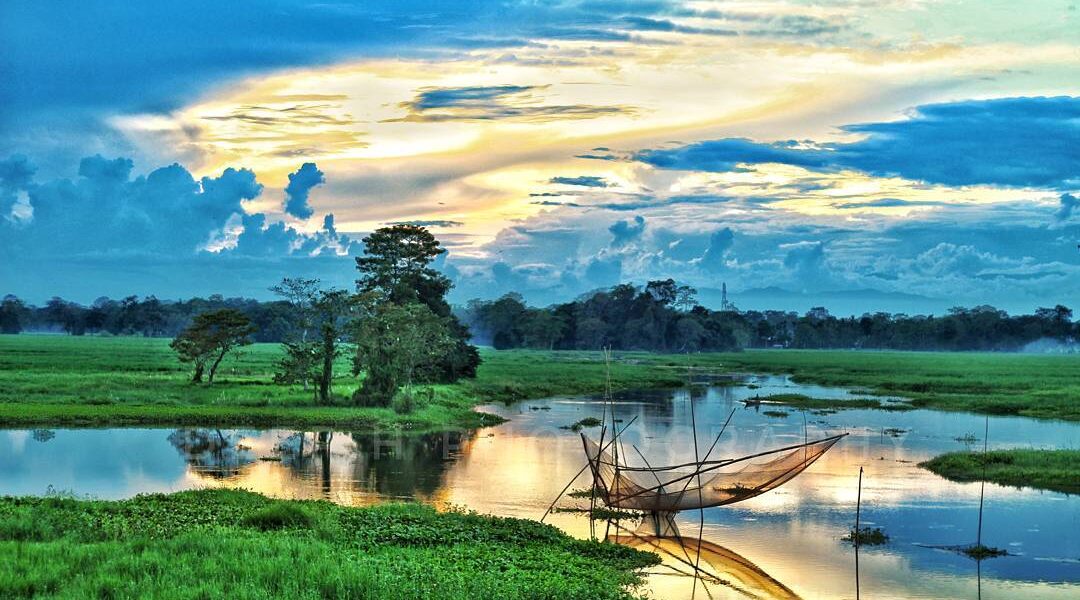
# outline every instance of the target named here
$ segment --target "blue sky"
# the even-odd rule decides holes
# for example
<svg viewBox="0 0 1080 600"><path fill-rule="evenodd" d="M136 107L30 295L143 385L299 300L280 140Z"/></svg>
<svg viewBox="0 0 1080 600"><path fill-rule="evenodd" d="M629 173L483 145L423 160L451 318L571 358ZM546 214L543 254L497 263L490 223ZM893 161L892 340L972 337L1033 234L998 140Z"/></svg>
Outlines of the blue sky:
<svg viewBox="0 0 1080 600"><path fill-rule="evenodd" d="M456 281L455 300L519 290L539 304L565 299L599 286L671 276L703 289L727 285L744 307L766 307L774 289L777 308L802 308L838 292L855 299L840 309L939 312L955 304L990 304L1016 311L1080 299L1080 15L1075 0L1037 0L1016 11L1013 3L993 0L775 1L354 2L11 2L0 5L0 290L39 302L55 294L86 302L100 295L154 294L170 299L217 293L263 297L274 280L303 273L348 287L359 238L376 227L401 221L428 224L451 250L441 265Z"/></svg>

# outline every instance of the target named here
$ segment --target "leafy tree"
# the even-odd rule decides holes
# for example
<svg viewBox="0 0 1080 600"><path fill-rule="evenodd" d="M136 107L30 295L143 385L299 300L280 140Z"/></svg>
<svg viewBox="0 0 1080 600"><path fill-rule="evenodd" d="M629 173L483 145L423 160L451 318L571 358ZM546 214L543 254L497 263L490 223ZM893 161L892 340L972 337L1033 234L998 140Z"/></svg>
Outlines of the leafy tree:
<svg viewBox="0 0 1080 600"><path fill-rule="evenodd" d="M201 382L208 366L207 381L212 384L217 369L226 355L252 343L250 337L255 331L248 317L235 309L222 309L199 314L194 318L192 323L169 344L178 354L181 362L194 364L192 382Z"/></svg>
<svg viewBox="0 0 1080 600"><path fill-rule="evenodd" d="M681 285L676 288L676 298L673 304L674 307L683 311L690 311L696 304L696 299L697 289L688 285Z"/></svg>
<svg viewBox="0 0 1080 600"><path fill-rule="evenodd" d="M437 315L425 305L417 302L398 304L387 302L370 303L367 316L357 321L355 334L356 348L353 370L354 374L364 373L364 380L354 399L360 404L387 406L400 387L410 385L419 380L429 380L431 373L439 370L445 355L453 349L456 342L447 324L447 318Z"/></svg>
<svg viewBox="0 0 1080 600"><path fill-rule="evenodd" d="M431 313L443 320L454 343L437 362L437 368L425 369L424 376L427 381L450 382L462 377L474 377L480 361L478 350L469 343L469 330L453 314L444 296L452 286L450 280L431 267L431 263L446 251L426 228L407 223L378 229L364 239L365 255L355 259L360 275L356 287L361 294L374 294L386 302L400 306L416 303L426 306Z"/></svg>
<svg viewBox="0 0 1080 600"><path fill-rule="evenodd" d="M363 239L365 246L365 256L357 257L356 264L361 276L357 283L358 292L377 292L382 294L392 303L401 305L414 302L423 303L438 316L446 316L451 312L444 296L452 285L449 279L430 266L431 262L446 251L426 228L409 224L401 224L379 229Z"/></svg>
<svg viewBox="0 0 1080 600"><path fill-rule="evenodd" d="M286 279L270 289L284 296L296 308L298 316L296 330L283 343L285 354L279 364L279 372L274 375L277 383L302 383L306 390L309 383L313 385L316 403L327 404L331 402L334 362L342 353L341 341L349 330L349 320L355 304L355 298L344 290L321 290L317 279ZM310 329L318 336L314 339L308 339Z"/></svg>
<svg viewBox="0 0 1080 600"><path fill-rule="evenodd" d="M0 303L0 333L7 334L17 334L22 331L24 322L27 320L29 311L22 301L13 295L6 295Z"/></svg>
<svg viewBox="0 0 1080 600"><path fill-rule="evenodd" d="M664 306L672 305L677 301L678 295L678 287L675 281L671 278L664 280L657 280L648 282L645 289L645 293L649 294L654 300Z"/></svg>

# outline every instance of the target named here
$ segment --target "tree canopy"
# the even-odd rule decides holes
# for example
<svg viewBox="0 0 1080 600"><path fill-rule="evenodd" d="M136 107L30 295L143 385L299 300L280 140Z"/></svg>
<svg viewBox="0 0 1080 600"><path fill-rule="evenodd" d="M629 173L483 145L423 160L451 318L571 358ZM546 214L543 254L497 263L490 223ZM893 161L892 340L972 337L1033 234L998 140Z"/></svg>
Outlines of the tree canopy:
<svg viewBox="0 0 1080 600"><path fill-rule="evenodd" d="M192 363L194 368L192 382L201 382L205 371L208 383L212 383L218 368L225 357L239 348L252 343L250 336L255 330L247 316L233 309L223 309L196 315L190 326L180 333L169 345L178 353L181 362Z"/></svg>

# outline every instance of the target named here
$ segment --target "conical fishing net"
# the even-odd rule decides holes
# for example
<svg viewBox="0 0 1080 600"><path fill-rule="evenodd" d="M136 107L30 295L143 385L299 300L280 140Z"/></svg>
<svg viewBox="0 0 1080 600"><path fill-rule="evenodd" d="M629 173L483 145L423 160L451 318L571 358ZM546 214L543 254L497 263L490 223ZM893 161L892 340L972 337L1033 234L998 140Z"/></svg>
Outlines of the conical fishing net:
<svg viewBox="0 0 1080 600"><path fill-rule="evenodd" d="M752 498L780 486L803 471L833 446L844 434L743 457L663 467L631 467L615 461L611 453L583 434L582 438L593 475L595 487L602 501L609 507L656 512L671 512L724 505Z"/></svg>

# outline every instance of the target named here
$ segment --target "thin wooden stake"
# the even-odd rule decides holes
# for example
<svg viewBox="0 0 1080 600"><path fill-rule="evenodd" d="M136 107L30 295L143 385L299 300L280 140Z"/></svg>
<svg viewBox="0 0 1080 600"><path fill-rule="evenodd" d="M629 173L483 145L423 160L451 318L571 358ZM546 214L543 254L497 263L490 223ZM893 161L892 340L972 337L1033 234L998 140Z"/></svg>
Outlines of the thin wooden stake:
<svg viewBox="0 0 1080 600"><path fill-rule="evenodd" d="M861 506L861 485L863 473L863 467L860 466L858 483L857 500L857 504L855 530L853 534L853 539L855 546L855 568L856 590L856 600L859 600L860 596L859 552L859 534Z"/></svg>
<svg viewBox="0 0 1080 600"><path fill-rule="evenodd" d="M861 485L863 473L863 467L860 466L858 482L857 501L857 506L855 528L855 534L853 538L856 546L857 548L859 544L860 511L861 513Z"/></svg>
<svg viewBox="0 0 1080 600"><path fill-rule="evenodd" d="M981 536L983 517L984 498L986 474L986 456L988 448L988 414L985 421L984 436L983 469L983 473L980 491L980 499L977 532L977 538L976 547L981 547Z"/></svg>

